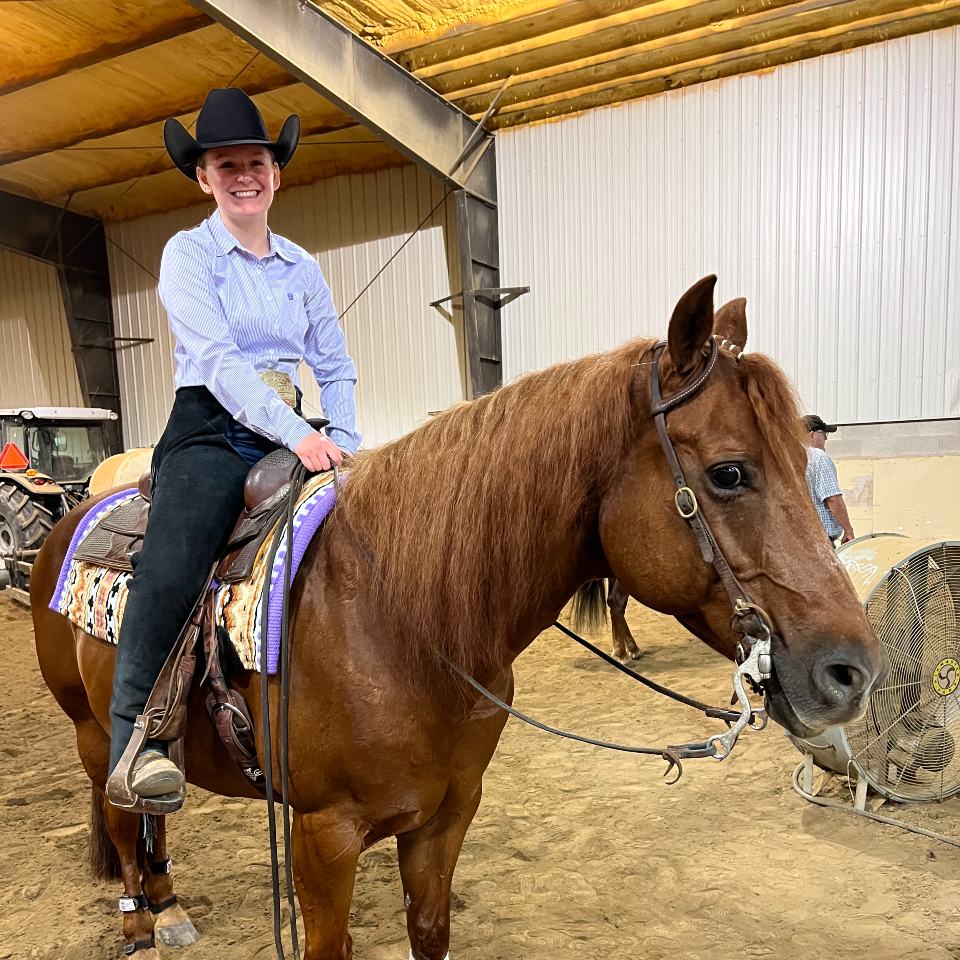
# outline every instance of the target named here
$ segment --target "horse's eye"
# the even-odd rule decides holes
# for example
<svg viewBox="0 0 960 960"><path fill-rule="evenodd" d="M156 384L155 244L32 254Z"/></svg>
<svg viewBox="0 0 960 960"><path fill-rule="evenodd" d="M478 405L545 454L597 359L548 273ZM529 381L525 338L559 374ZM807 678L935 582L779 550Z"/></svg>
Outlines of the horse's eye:
<svg viewBox="0 0 960 960"><path fill-rule="evenodd" d="M724 464L715 467L710 471L711 479L720 489L731 490L735 489L743 484L743 476L740 468L733 464Z"/></svg>

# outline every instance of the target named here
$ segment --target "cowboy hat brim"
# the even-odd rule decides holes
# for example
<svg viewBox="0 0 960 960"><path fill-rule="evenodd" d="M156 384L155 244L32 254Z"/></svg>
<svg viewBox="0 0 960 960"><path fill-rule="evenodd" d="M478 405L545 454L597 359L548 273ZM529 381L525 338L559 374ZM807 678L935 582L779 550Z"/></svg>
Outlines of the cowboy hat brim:
<svg viewBox="0 0 960 960"><path fill-rule="evenodd" d="M257 138L244 138L202 143L197 141L177 119L171 117L164 123L163 136L165 147L175 165L184 175L193 180L197 180L196 170L197 162L206 150L222 147L241 145L257 145L264 146L272 152L280 169L284 168L292 158L296 150L300 136L300 120L298 115L292 114L285 120L278 138L274 141Z"/></svg>

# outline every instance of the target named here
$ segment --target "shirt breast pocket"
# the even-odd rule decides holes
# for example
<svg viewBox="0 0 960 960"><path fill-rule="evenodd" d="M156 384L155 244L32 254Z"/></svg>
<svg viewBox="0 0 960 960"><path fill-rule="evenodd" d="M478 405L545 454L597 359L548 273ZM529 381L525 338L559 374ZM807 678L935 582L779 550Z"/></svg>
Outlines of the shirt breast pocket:
<svg viewBox="0 0 960 960"><path fill-rule="evenodd" d="M306 297L306 290L288 290L283 306L283 326L287 336L301 343L307 332L308 320L305 303Z"/></svg>

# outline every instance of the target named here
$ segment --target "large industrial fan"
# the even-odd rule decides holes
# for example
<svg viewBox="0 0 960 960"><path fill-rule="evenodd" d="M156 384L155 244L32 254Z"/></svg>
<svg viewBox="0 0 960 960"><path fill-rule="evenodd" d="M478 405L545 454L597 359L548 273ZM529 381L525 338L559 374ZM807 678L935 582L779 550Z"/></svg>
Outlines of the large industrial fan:
<svg viewBox="0 0 960 960"><path fill-rule="evenodd" d="M960 792L960 752L956 749L960 733L960 542L917 540L893 534L879 534L854 540L838 549L838 557L846 567L885 654L888 670L883 682L872 694L866 714L861 720L831 729L811 740L792 739L808 758L805 788L809 791L812 762L824 769L844 774L857 782L857 806L862 810L867 786L884 798L903 802L940 800Z"/></svg>

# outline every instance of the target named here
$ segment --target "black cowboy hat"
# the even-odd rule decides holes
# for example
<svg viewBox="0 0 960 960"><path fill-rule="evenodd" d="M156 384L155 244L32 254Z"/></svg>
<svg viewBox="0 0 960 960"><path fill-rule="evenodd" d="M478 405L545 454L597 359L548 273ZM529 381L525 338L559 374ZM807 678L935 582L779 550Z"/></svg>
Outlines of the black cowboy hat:
<svg viewBox="0 0 960 960"><path fill-rule="evenodd" d="M196 180L196 164L203 152L213 148L248 144L266 146L272 153L281 170L292 158L300 138L300 118L294 114L287 117L276 140L271 140L261 113L251 98L240 88L212 89L206 97L196 123L197 135L195 139L177 119L166 119L163 132L165 146L176 167L190 179Z"/></svg>

